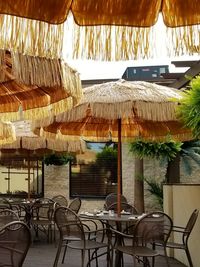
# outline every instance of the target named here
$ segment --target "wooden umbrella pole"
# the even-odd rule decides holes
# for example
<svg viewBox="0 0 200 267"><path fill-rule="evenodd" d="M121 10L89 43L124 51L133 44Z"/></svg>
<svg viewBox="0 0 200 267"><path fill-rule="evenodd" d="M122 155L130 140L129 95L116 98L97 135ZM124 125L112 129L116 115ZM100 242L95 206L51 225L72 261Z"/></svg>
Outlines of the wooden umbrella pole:
<svg viewBox="0 0 200 267"><path fill-rule="evenodd" d="M28 152L28 199L30 202L30 156Z"/></svg>
<svg viewBox="0 0 200 267"><path fill-rule="evenodd" d="M117 178L117 215L120 216L121 214L121 196L122 190L121 186L122 182L121 175L122 172L121 171L122 155L121 150L121 119L118 119L118 161Z"/></svg>

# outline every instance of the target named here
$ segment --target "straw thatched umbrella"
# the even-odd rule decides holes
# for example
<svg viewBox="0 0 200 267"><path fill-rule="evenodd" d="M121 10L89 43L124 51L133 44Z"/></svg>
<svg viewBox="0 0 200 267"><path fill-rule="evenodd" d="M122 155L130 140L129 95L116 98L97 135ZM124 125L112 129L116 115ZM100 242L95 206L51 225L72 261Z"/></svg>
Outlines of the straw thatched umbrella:
<svg viewBox="0 0 200 267"><path fill-rule="evenodd" d="M76 152L83 153L86 149L85 142L79 139L72 141L67 141L47 139L43 137L40 137L34 134L31 130L31 125L29 121L17 121L12 124L12 127L15 128L16 134L16 141L12 143L0 145L0 151L5 154L6 153L22 154L27 158L28 166L28 199L30 199L30 160L32 155L44 155L53 151L60 152Z"/></svg>
<svg viewBox="0 0 200 267"><path fill-rule="evenodd" d="M71 109L79 100L82 94L82 90L79 75L77 72L73 71L72 76L68 75L64 68L58 77L54 77L54 71L46 69L45 75L47 80L51 78L52 80L56 79L54 85L50 87L44 83L40 86L33 85L28 86L16 79L16 77L12 75L13 70L11 64L11 59L8 53L5 58L5 66L1 71L0 94L0 120L9 121L15 121L21 119L31 119L31 120L44 118L50 115L50 114L55 115L61 112ZM61 85L55 85L58 78ZM37 77L39 81L40 78L41 77ZM37 72L34 74L37 76Z"/></svg>
<svg viewBox="0 0 200 267"><path fill-rule="evenodd" d="M56 0L41 1L35 0L25 0L27 1L16 0L13 6L13 0L0 0L0 22L1 28L0 45L0 49L9 49L24 55L56 58L60 56L64 47L73 46L75 56L80 57L84 55L91 59L97 58L111 60L114 55L114 59L128 59L142 57L151 57L155 50L154 44L156 39L151 33L157 31L158 36L160 36L160 29L156 27L160 13L169 33L169 39L163 41L169 43L169 50L177 55L182 55L188 52L192 54L200 52L199 43L199 27L200 21L199 17L200 9L198 0L184 0L184 2L179 0L142 0L144 1L133 0ZM64 38L65 23L68 26L65 34L72 33L72 38ZM70 23L70 13L72 13L74 24Z"/></svg>
<svg viewBox="0 0 200 267"><path fill-rule="evenodd" d="M191 134L189 130L182 127L176 120L175 114L177 102L171 100L173 98L180 99L181 97L178 90L146 82L127 82L121 79L120 81L107 83L96 85L83 89L83 97L79 105L68 112L60 114L56 118L57 122L43 128L41 132L48 137L65 139L72 135L80 135L94 141L99 140L108 140L113 139L118 141L118 214L120 210L121 178L121 139L134 139L142 136L147 139L152 140L158 140L165 139L167 135L171 135L178 139L186 140L191 138Z"/></svg>

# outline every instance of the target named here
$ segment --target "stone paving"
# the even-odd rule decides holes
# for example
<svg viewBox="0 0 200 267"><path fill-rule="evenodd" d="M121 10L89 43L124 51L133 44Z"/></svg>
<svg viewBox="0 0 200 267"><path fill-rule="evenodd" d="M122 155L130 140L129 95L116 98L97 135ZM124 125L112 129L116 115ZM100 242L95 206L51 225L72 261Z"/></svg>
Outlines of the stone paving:
<svg viewBox="0 0 200 267"><path fill-rule="evenodd" d="M38 242L33 242L33 243L30 248L26 257L23 267L53 267L53 264L57 249L56 245L55 243L49 244L43 241L36 241ZM80 252L76 250L68 249L67 252L64 264L61 264L61 262L59 262L58 267L76 267L81 266L81 254ZM164 257L160 256L156 258L155 267L165 267L167 266ZM133 264L132 257L128 256L124 256L124 267L133 267ZM170 267L187 267L174 259L170 258ZM107 266L106 259L105 257L100 257L99 260L99 267L103 267ZM141 264L137 264L137 267L142 267L143 265ZM94 262L91 267L95 266L95 262ZM61 255L60 259L61 257L62 259L62 253Z"/></svg>

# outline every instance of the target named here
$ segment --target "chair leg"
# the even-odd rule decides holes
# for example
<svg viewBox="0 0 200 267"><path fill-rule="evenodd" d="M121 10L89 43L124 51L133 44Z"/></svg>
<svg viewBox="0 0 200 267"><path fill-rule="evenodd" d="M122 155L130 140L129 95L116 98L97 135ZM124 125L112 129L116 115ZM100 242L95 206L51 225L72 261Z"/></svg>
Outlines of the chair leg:
<svg viewBox="0 0 200 267"><path fill-rule="evenodd" d="M62 240L59 241L59 242L57 251L56 256L55 258L53 267L57 267L58 262L61 250L62 246Z"/></svg>
<svg viewBox="0 0 200 267"><path fill-rule="evenodd" d="M62 263L63 264L65 259L67 248L68 241L66 241L63 254Z"/></svg>
<svg viewBox="0 0 200 267"><path fill-rule="evenodd" d="M134 262L133 266L135 267L136 265L136 257L135 256L131 256L133 257L133 264Z"/></svg>
<svg viewBox="0 0 200 267"><path fill-rule="evenodd" d="M143 259L143 263L144 267L150 267L150 265L149 261L147 257L144 257ZM153 256L153 258L154 258L154 257Z"/></svg>
<svg viewBox="0 0 200 267"><path fill-rule="evenodd" d="M85 255L85 250L81 250L81 266L84 267Z"/></svg>
<svg viewBox="0 0 200 267"><path fill-rule="evenodd" d="M111 254L109 254L110 256L109 255L110 259L110 267L113 267L113 263L114 253L114 249L112 246L109 253Z"/></svg>
<svg viewBox="0 0 200 267"><path fill-rule="evenodd" d="M97 250L95 250L95 254L96 260L95 258L96 262L96 267L98 267L98 259Z"/></svg>
<svg viewBox="0 0 200 267"><path fill-rule="evenodd" d="M91 260L90 250L88 250L88 261L89 265L87 266L91 267L90 258Z"/></svg>
<svg viewBox="0 0 200 267"><path fill-rule="evenodd" d="M169 260L167 253L167 250L165 246L164 249L164 256L166 260L167 267L170 267ZM154 265L151 266L154 267Z"/></svg>
<svg viewBox="0 0 200 267"><path fill-rule="evenodd" d="M187 249L185 249L187 257L189 264L190 267L193 267L193 265L190 253L188 247L185 248Z"/></svg>

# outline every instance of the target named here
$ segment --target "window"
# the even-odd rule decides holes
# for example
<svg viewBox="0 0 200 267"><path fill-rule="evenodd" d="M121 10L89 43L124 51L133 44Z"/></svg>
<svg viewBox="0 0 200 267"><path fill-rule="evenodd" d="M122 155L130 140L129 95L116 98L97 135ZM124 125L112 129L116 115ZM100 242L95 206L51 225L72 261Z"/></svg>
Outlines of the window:
<svg viewBox="0 0 200 267"><path fill-rule="evenodd" d="M0 161L0 195L9 195L21 197L27 197L28 193L28 177L30 177L30 189L31 197L41 197L43 194L43 175L44 177L43 168L43 164L41 160L31 158L28 163L27 159L10 157L9 159L4 159Z"/></svg>
<svg viewBox="0 0 200 267"><path fill-rule="evenodd" d="M76 196L92 198L103 198L110 193L117 191L117 145L114 143L91 143L87 142L87 149L84 154L78 155L77 154L75 162L71 162L70 173L70 197L76 197Z"/></svg>

